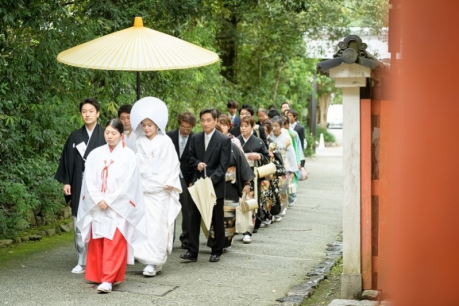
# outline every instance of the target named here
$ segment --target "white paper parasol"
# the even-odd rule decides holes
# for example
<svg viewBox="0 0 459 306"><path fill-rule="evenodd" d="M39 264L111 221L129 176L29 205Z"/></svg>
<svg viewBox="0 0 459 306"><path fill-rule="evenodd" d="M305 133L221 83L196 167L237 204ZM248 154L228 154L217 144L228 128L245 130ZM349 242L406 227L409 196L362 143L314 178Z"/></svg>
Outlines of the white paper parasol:
<svg viewBox="0 0 459 306"><path fill-rule="evenodd" d="M193 200L201 214L202 220L207 230L210 230L211 222L212 220L213 208L216 203L216 196L214 188L211 179L208 177L204 178L201 178L196 181L193 186L188 188L190 194Z"/></svg>
<svg viewBox="0 0 459 306"><path fill-rule="evenodd" d="M153 71L179 69L184 69L208 65L216 62L220 59L216 53L180 39L172 36L143 26L143 22L141 17L135 17L134 26L126 29L109 34L58 53L57 60L65 64L78 67L103 70L112 70L137 71L137 100L140 100L140 82L139 71Z"/></svg>

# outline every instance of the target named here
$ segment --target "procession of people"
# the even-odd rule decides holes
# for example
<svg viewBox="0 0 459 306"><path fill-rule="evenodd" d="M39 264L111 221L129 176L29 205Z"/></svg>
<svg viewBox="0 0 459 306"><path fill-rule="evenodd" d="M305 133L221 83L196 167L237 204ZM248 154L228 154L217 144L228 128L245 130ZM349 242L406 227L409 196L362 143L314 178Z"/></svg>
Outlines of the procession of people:
<svg viewBox="0 0 459 306"><path fill-rule="evenodd" d="M158 98L146 97L132 105L122 105L118 112L118 118L109 120L104 129L97 124L100 107L98 100L89 97L80 103L80 112L85 125L71 134L65 144L55 178L64 184L63 189L66 202L71 204L75 227L75 245L77 253L77 264L70 272L78 274L85 273L85 279L100 284L96 290L101 293L110 293L114 285L123 282L127 264L134 264L135 260L145 265L142 274L146 277L153 277L161 271L172 251L176 226L180 228L180 245L184 252L180 257L184 262L196 262L198 258L200 233L203 228L211 254L209 262L219 262L223 253L230 251L236 241L249 245L259 230L281 221L287 212L295 203L298 180L307 178L304 167L304 150L307 146L304 137L304 129L297 121L298 113L283 102L280 112L271 106L269 112L262 108L257 111L259 121L255 123L253 106L245 104L239 108L235 100L228 101L226 113L211 107L200 111L199 116L202 132L192 133L198 119L192 112L183 112L177 117L178 129L166 132L170 112L165 103ZM175 220L182 212L182 223L177 226Z"/></svg>

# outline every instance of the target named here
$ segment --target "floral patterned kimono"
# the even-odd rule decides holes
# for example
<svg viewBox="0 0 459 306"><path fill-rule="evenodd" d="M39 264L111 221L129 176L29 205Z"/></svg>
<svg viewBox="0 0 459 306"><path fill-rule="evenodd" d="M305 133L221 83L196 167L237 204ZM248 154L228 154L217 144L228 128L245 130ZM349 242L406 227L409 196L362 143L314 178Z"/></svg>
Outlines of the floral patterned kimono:
<svg viewBox="0 0 459 306"><path fill-rule="evenodd" d="M271 220L273 215L278 215L281 211L281 204L279 196L279 178L286 174L285 170L284 165L281 154L277 149L276 144L270 140L269 135L267 140L268 140L270 156L270 162L274 163L276 167L276 171L274 175L270 178L265 178L261 183L261 189L260 200L262 205L262 209L266 220Z"/></svg>

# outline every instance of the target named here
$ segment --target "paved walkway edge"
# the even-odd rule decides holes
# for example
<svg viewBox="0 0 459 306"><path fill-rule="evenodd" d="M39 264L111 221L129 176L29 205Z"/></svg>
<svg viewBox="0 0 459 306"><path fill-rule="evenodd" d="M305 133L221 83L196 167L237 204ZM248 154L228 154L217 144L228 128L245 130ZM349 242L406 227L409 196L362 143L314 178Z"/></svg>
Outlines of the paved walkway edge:
<svg viewBox="0 0 459 306"><path fill-rule="evenodd" d="M330 271L342 257L342 232L338 236L337 240L327 245L325 259L312 269L311 271L306 274L307 278L305 282L291 288L286 297L280 298L275 301L279 302L275 306L301 306L304 301L312 295L314 291L330 272Z"/></svg>

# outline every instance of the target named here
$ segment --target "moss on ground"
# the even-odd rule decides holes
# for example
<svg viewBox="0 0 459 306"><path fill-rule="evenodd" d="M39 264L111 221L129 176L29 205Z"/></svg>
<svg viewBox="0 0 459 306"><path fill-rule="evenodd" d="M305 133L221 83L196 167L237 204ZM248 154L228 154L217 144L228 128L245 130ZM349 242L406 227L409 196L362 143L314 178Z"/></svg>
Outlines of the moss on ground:
<svg viewBox="0 0 459 306"><path fill-rule="evenodd" d="M331 270L326 279L319 283L319 286L316 288L311 296L303 302L302 306L319 306L328 305L335 299L341 299L341 287L340 280L343 268L342 258Z"/></svg>
<svg viewBox="0 0 459 306"><path fill-rule="evenodd" d="M74 237L72 230L71 232L59 234L52 237L44 237L38 241L31 241L23 242L19 244L14 244L10 246L4 248L0 248L0 266L3 266L7 263L11 261L20 260L35 253L48 251L58 247L63 246L73 241Z"/></svg>

